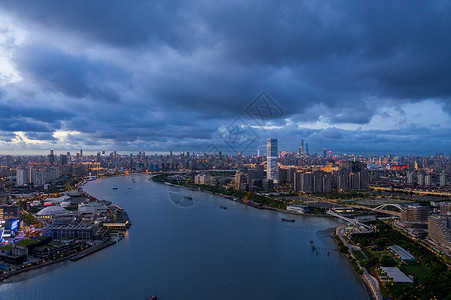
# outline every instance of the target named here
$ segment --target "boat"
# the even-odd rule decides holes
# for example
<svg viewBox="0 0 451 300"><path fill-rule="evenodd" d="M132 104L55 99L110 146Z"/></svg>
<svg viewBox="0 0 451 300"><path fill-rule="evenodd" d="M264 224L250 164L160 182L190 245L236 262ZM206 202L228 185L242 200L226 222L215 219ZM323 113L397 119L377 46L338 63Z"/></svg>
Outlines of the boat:
<svg viewBox="0 0 451 300"><path fill-rule="evenodd" d="M113 190L118 190L118 188L117 187L113 187Z"/></svg>
<svg viewBox="0 0 451 300"><path fill-rule="evenodd" d="M284 222L295 222L295 220L294 219L290 219L282 218L280 219Z"/></svg>
<svg viewBox="0 0 451 300"><path fill-rule="evenodd" d="M313 239L312 226L311 227L311 238L310 242L313 246Z"/></svg>
<svg viewBox="0 0 451 300"><path fill-rule="evenodd" d="M222 206L221 204L220 208L224 209L228 209L227 208L226 206Z"/></svg>
<svg viewBox="0 0 451 300"><path fill-rule="evenodd" d="M193 198L188 196L184 196L184 198L191 200L193 200Z"/></svg>
<svg viewBox="0 0 451 300"><path fill-rule="evenodd" d="M147 300L157 300L157 296L153 295L151 296L146 299Z"/></svg>

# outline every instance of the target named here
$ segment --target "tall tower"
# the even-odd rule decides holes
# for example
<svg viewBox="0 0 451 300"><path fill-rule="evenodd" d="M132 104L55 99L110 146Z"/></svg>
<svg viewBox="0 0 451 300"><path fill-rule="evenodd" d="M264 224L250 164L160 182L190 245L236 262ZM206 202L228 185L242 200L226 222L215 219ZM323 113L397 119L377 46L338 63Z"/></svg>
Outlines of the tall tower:
<svg viewBox="0 0 451 300"><path fill-rule="evenodd" d="M301 156L301 157L305 155L304 142L304 140L301 140L301 145L299 149L299 156Z"/></svg>
<svg viewBox="0 0 451 300"><path fill-rule="evenodd" d="M277 170L278 148L278 140L269 138L267 142L267 179L270 179L276 182L277 182L278 178Z"/></svg>
<svg viewBox="0 0 451 300"><path fill-rule="evenodd" d="M326 148L323 149L324 153L323 151L323 157L326 158L327 156L327 152Z"/></svg>
<svg viewBox="0 0 451 300"><path fill-rule="evenodd" d="M50 153L48 156L48 163L50 164L54 164L55 160L54 150L52 149L51 148Z"/></svg>

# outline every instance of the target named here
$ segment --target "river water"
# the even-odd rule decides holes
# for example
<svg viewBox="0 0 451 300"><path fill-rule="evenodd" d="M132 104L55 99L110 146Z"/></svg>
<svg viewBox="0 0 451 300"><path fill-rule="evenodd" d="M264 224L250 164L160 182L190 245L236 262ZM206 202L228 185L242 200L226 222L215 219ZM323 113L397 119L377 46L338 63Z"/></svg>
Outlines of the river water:
<svg viewBox="0 0 451 300"><path fill-rule="evenodd" d="M291 216L296 222L281 222L281 217L288 217L282 213L249 207L218 196L200 192L174 188L167 185L153 182L148 175L132 175L101 179L89 182L84 187L85 191L98 198L112 201L126 210L133 225L119 243L75 262L66 262L19 275L0 284L0 299L143 299L155 293L161 300L170 299L368 299L364 289L357 280L344 258L339 255L330 236L339 221L326 217ZM312 251L310 242L312 236L319 252Z"/></svg>

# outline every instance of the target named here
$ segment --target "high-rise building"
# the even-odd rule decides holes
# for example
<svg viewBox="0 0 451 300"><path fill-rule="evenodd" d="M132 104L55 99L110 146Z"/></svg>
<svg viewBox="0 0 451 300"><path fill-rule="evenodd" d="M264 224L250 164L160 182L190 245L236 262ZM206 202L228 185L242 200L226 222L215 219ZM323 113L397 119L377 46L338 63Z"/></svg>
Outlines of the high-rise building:
<svg viewBox="0 0 451 300"><path fill-rule="evenodd" d="M63 165L67 164L67 156L62 154L58 157L60 158L59 160L61 165Z"/></svg>
<svg viewBox="0 0 451 300"><path fill-rule="evenodd" d="M338 175L337 178L337 190L340 191L348 191L350 187L349 186L349 175L344 172L343 173Z"/></svg>
<svg viewBox="0 0 451 300"><path fill-rule="evenodd" d="M256 175L255 179L263 179L264 177L264 166L260 164L256 165L255 168Z"/></svg>
<svg viewBox="0 0 451 300"><path fill-rule="evenodd" d="M285 183L287 182L288 170L287 168L280 168L279 166L278 171L278 183L281 184Z"/></svg>
<svg viewBox="0 0 451 300"><path fill-rule="evenodd" d="M267 179L274 180L272 181L277 182L278 178L277 170L278 154L278 140L269 138L267 142Z"/></svg>
<svg viewBox="0 0 451 300"><path fill-rule="evenodd" d="M294 190L306 193L310 193L313 192L313 177L311 172L303 173L305 172L296 172L294 175Z"/></svg>
<svg viewBox="0 0 451 300"><path fill-rule="evenodd" d="M439 250L443 251L446 255L451 255L451 217L443 216L434 216L429 217L428 222L428 238Z"/></svg>
<svg viewBox="0 0 451 300"><path fill-rule="evenodd" d="M294 179L295 173L296 173L298 169L295 167L289 167L288 170L287 176L287 180L290 184L294 184Z"/></svg>
<svg viewBox="0 0 451 300"><path fill-rule="evenodd" d="M445 173L441 173L440 176L440 186L446 186L446 177Z"/></svg>
<svg viewBox="0 0 451 300"><path fill-rule="evenodd" d="M242 185L245 177L243 173L239 172L238 171L235 175L235 187L237 190L241 190L242 189Z"/></svg>
<svg viewBox="0 0 451 300"><path fill-rule="evenodd" d="M30 183L30 170L27 168L20 168L16 169L16 186L25 186L25 185Z"/></svg>
<svg viewBox="0 0 451 300"><path fill-rule="evenodd" d="M424 185L424 175L425 174L419 173L417 175L417 184L420 185Z"/></svg>
<svg viewBox="0 0 451 300"><path fill-rule="evenodd" d="M323 150L323 157L326 158L327 156L327 151L325 147Z"/></svg>
<svg viewBox="0 0 451 300"><path fill-rule="evenodd" d="M431 174L426 174L424 178L424 185L428 186L432 185L432 183Z"/></svg>
<svg viewBox="0 0 451 300"><path fill-rule="evenodd" d="M451 216L451 201L446 201L448 202L441 202L439 206L440 214L440 215L447 216Z"/></svg>
<svg viewBox="0 0 451 300"><path fill-rule="evenodd" d="M430 208L427 206L422 206L408 205L401 213L401 222L408 223L426 223L430 214Z"/></svg>
<svg viewBox="0 0 451 300"><path fill-rule="evenodd" d="M305 155L304 140L301 140L301 145L299 149L299 156L301 157Z"/></svg>
<svg viewBox="0 0 451 300"><path fill-rule="evenodd" d="M411 171L408 171L407 174L407 183L409 184L413 184L415 181L415 172Z"/></svg>
<svg viewBox="0 0 451 300"><path fill-rule="evenodd" d="M48 163L50 164L54 164L55 160L54 151L52 148L50 151L50 154L48 156Z"/></svg>

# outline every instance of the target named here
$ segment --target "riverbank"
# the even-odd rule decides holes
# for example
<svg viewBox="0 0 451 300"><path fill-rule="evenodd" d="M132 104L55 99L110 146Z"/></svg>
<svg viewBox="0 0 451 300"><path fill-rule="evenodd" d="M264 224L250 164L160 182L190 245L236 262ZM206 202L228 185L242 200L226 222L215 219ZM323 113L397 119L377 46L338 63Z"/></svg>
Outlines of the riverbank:
<svg viewBox="0 0 451 300"><path fill-rule="evenodd" d="M312 216L319 217L336 218L330 215L324 214L300 213L292 212L285 210L277 208L259 204L250 200L246 200L232 196L223 194L222 193L210 191L205 189L200 184L196 189L192 187L179 184L176 184L165 181L162 182L158 181L154 182L185 188L192 191L202 191L202 192L220 196L232 201L236 202L259 209L271 210L283 213L290 215L305 216Z"/></svg>
<svg viewBox="0 0 451 300"><path fill-rule="evenodd" d="M375 300L382 300L382 295L380 292L379 286L376 279L371 276L366 269L361 266L356 259L349 245L343 238L339 233L339 232L343 225L339 225L341 226L336 227L333 237L336 244L339 249L340 254L342 255L347 262L357 280L360 282L365 289L369 298ZM359 269L359 271L356 270L356 266L351 259L353 259L357 261L357 266ZM340 248L344 245L346 248L345 252ZM343 245L339 245L341 241Z"/></svg>
<svg viewBox="0 0 451 300"><path fill-rule="evenodd" d="M118 242L106 239L99 244L92 246L80 251L72 253L64 257L53 260L49 260L29 266L29 267L19 269L0 275L0 281L4 281L7 279L20 274L48 266L58 263L69 261L75 261L87 256L107 247L108 247Z"/></svg>

